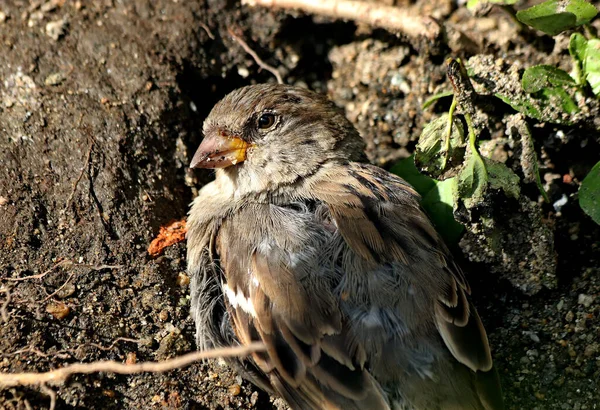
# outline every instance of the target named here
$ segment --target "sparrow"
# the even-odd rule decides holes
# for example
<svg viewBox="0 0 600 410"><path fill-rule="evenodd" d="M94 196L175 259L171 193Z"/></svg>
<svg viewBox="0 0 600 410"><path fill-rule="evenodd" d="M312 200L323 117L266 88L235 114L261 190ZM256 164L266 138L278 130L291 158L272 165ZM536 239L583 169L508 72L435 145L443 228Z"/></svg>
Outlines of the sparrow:
<svg viewBox="0 0 600 410"><path fill-rule="evenodd" d="M188 269L191 279L191 314L196 324L196 339L199 349L262 342L265 350L231 362L238 372L258 387L279 395L294 409L498 410L504 408L498 376L493 364L486 333L477 312L470 300L470 286L444 243L420 207L418 193L403 179L366 162L363 140L341 110L323 95L293 86L264 84L240 87L217 102L203 124L204 138L191 162L191 168L217 169L214 181L204 186L192 203L188 218Z"/></svg>

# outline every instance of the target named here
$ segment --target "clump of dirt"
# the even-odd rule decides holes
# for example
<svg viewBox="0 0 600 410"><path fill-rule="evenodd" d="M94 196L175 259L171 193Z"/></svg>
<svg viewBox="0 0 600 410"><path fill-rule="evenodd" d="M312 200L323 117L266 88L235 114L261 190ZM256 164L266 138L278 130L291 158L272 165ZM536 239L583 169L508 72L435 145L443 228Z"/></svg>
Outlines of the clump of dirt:
<svg viewBox="0 0 600 410"><path fill-rule="evenodd" d="M161 228L185 217L188 205L200 186L211 178L210 173L192 172L186 167L201 139L201 123L213 104L229 91L246 84L273 81L228 33L231 29L290 82L327 93L342 107L367 141L370 160L385 167L411 153L424 124L448 108L449 102L440 100L433 109L422 110L422 103L431 95L451 88L445 77L447 55L480 53L523 67L542 61L569 69L564 40L535 35L520 35L507 15L496 11L477 18L450 2L418 1L419 8L451 24L447 45L420 49L409 39L350 23L303 15L242 7L239 2L205 1L70 2L66 1L6 2L0 5L0 29L4 50L0 59L0 299L0 372L45 371L71 363L110 359L128 363L169 358L194 349L194 328L189 317L189 279L185 272L185 243L166 248L160 257L151 257L146 250ZM599 229L577 206L576 195L579 184L600 154L598 124L554 125L542 122L531 129L550 203L541 203L536 183L522 184L528 201L504 208L495 220L506 218L499 252L490 256L485 237L470 229L456 254L463 253L476 304L486 325L510 409L592 409L600 398L595 380L600 380L596 331L600 314ZM54 387L58 408L114 409L163 408L286 408L282 401L257 390L216 360L161 374L132 375L96 374L74 376L64 385ZM49 408L49 390L17 387L0 392L1 408ZM495 153L517 171L520 162L518 143L496 144ZM487 119L496 126L511 109L505 106ZM492 132L491 140L506 138L501 132ZM508 261L504 255L521 255Z"/></svg>

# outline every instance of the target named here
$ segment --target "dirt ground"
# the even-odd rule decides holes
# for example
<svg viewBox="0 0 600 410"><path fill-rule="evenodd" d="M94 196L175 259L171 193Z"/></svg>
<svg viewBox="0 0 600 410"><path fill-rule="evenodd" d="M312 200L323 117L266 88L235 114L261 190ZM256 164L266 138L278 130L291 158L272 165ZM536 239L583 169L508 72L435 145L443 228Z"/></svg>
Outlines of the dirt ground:
<svg viewBox="0 0 600 410"><path fill-rule="evenodd" d="M412 152L424 124L448 107L441 101L433 110L420 107L431 94L447 88L445 58L449 56L474 57L473 65L491 62L517 68L544 62L568 68L567 36L521 36L509 16L498 9L478 18L449 0L421 0L416 6L464 33L464 38L453 36L435 46L361 25L302 14L241 7L237 0L29 1L12 0L0 4L0 372L45 371L71 363L110 359L127 363L169 358L194 349L194 330L189 314L188 278L185 273L185 242L168 248L162 257L151 258L145 250L164 224L183 219L198 188L211 178L210 172L192 172L186 167L201 139L201 123L213 104L229 91L243 85L274 80L228 35L228 28L244 39L266 62L279 68L287 83L302 85L328 94L346 113L367 141L370 160L386 168ZM580 182L600 155L600 134L594 112L590 121L571 126L539 124L532 128L542 178L551 203L542 202L536 184L522 184L525 199L519 203L500 203L493 209L503 250L495 253L476 224L470 224L456 252L472 284L475 301L487 329L509 409L600 409L600 229L579 208L576 195ZM65 384L44 389L16 387L0 392L0 409L48 409L54 390L57 409L178 409L285 408L281 401L256 390L217 361L160 374L127 376L108 374L77 375ZM502 132L492 131L488 139L496 142L494 155L513 165L521 147ZM497 124L509 108L498 108Z"/></svg>

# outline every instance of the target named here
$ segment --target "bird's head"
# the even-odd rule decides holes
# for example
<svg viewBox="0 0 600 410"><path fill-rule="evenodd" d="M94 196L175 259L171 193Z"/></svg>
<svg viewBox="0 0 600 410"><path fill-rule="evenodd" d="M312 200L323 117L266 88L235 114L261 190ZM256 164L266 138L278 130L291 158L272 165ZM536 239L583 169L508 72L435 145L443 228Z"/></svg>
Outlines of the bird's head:
<svg viewBox="0 0 600 410"><path fill-rule="evenodd" d="M216 104L206 119L203 128L204 138L191 163L191 168L218 168L218 174L232 179L236 186L249 191L266 191L276 189L282 185L291 184L314 173L325 163L332 161L359 161L364 159L364 143L355 129L338 108L324 96L302 88L284 85L261 84L244 87L233 91Z"/></svg>

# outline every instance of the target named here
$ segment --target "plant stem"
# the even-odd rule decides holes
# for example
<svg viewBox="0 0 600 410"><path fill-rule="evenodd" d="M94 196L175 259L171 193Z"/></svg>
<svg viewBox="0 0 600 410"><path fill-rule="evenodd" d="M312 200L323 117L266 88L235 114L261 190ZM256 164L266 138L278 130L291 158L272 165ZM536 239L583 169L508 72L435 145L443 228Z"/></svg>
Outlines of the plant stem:
<svg viewBox="0 0 600 410"><path fill-rule="evenodd" d="M472 118L470 113L466 113L464 114L467 125L469 138L469 147L473 154L478 155L479 155L477 151L475 143L476 143L476 137Z"/></svg>
<svg viewBox="0 0 600 410"><path fill-rule="evenodd" d="M441 168L443 171L446 167L449 155L450 147L451 136L453 124L453 117L455 109L456 109L458 100L457 100L456 96L454 96L448 114L448 122L446 134L445 138L444 155L443 162Z"/></svg>

